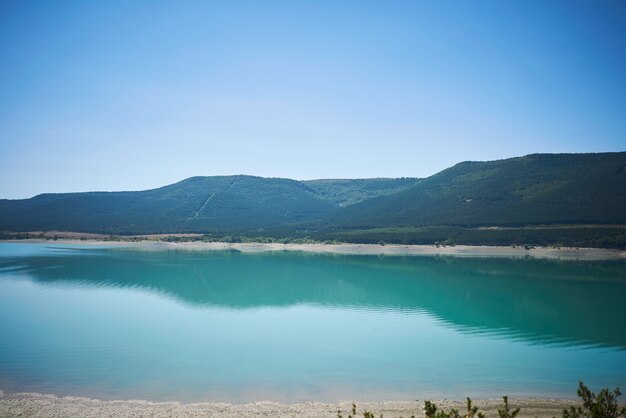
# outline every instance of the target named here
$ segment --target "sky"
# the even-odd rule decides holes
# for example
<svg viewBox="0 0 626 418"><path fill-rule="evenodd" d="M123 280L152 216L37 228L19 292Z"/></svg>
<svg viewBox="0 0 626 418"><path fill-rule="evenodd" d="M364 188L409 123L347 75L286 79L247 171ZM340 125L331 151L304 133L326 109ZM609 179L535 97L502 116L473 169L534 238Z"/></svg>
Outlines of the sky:
<svg viewBox="0 0 626 418"><path fill-rule="evenodd" d="M195 175L245 174L300 179L386 177L425 177L464 160L490 160L543 152L597 152L626 150L626 2L618 0L414 1L321 0L309 1L119 1L73 0L56 1L0 0L0 198L27 198L39 193L99 190L139 190L162 186Z"/></svg>

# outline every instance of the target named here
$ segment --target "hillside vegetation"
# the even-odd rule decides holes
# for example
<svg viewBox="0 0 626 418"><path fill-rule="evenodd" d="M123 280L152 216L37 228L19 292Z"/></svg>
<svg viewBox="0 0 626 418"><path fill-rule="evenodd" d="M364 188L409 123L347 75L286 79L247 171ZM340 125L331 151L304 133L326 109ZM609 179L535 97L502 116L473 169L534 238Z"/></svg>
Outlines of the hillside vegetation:
<svg viewBox="0 0 626 418"><path fill-rule="evenodd" d="M425 179L412 187L394 194L375 198L356 204L330 216L326 225L343 228L368 228L439 225L460 226L522 226L530 224L561 224L582 223L589 224L626 223L626 153L604 153L600 154L538 154L517 158L487 162L463 162Z"/></svg>
<svg viewBox="0 0 626 418"><path fill-rule="evenodd" d="M425 179L408 178L392 179L338 179L298 181L288 179L239 176L194 177L157 189L133 192L101 192L45 194L22 200L0 200L0 231L72 231L114 234L181 233L193 232L222 237L263 237L373 242L380 241L417 244L454 243L506 245L515 244L626 247L626 152L594 154L540 154L489 162L463 162Z"/></svg>
<svg viewBox="0 0 626 418"><path fill-rule="evenodd" d="M367 200L374 197L389 195L406 189L418 183L421 179L404 177L405 178L384 178L362 179L325 179L304 181L304 183L312 188L320 196L334 202L339 206L344 207Z"/></svg>
<svg viewBox="0 0 626 418"><path fill-rule="evenodd" d="M156 189L136 192L100 192L39 195L31 199L12 201L8 200L0 201L0 230L61 230L126 234L137 233L153 233L197 231L202 232L235 232L281 225L324 216L337 209L333 203L318 196L304 184L293 180L242 176L218 176L214 177L193 177L171 185Z"/></svg>
<svg viewBox="0 0 626 418"><path fill-rule="evenodd" d="M55 230L123 234L192 232L213 233L240 233L293 224L308 220L322 218L344 206L372 197L403 189L415 183L416 179L316 180L303 182L287 179L238 175L232 176L194 177L157 189L133 192L101 192L44 194L21 200L0 200L0 230L13 231Z"/></svg>

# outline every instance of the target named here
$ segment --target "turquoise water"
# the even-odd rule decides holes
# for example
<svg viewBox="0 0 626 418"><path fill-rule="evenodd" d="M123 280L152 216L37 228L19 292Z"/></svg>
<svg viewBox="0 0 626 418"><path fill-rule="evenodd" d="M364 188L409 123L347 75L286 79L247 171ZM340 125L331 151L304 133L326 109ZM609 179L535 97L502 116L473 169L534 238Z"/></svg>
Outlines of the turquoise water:
<svg viewBox="0 0 626 418"><path fill-rule="evenodd" d="M144 251L129 249L18 243L0 243L0 389L10 392L29 391L120 399L247 402L266 399L279 401L398 400L500 396L573 397L580 378L593 387L626 385L626 263L474 258L345 256L296 253L243 254L238 252Z"/></svg>

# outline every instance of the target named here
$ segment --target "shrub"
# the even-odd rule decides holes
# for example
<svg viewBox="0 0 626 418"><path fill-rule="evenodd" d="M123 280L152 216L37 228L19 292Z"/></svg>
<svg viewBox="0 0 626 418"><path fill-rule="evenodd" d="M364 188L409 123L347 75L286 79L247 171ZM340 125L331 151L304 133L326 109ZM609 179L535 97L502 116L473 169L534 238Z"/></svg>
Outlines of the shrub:
<svg viewBox="0 0 626 418"><path fill-rule="evenodd" d="M511 410L508 404L508 396L503 396L504 405L504 409L498 409L498 413L500 418L514 418L519 414L520 410L520 408L514 409L516 410Z"/></svg>
<svg viewBox="0 0 626 418"><path fill-rule="evenodd" d="M572 407L563 411L563 418L617 418L621 416L626 416L626 408L622 407L620 409L617 399L622 394L619 388L614 389L612 392L607 388L602 389L598 395L594 393L581 382L577 391L578 396L583 400L583 407Z"/></svg>
<svg viewBox="0 0 626 418"><path fill-rule="evenodd" d="M427 418L462 418L457 409L451 409L449 413L441 410L437 412L437 406L433 403L429 401L425 401L424 411ZM484 418L484 414L482 412L478 412L478 407L473 407L471 399L468 397L466 402L467 408L467 414L463 416L466 418Z"/></svg>
<svg viewBox="0 0 626 418"><path fill-rule="evenodd" d="M626 417L626 408L618 405L618 397L622 395L619 387L610 392L607 388L601 390L598 395L592 392L580 381L577 392L578 396L583 400L583 407L576 407L572 406L568 409L563 410L563 418L613 418ZM461 415L458 410L453 408L448 412L441 410L431 401L425 401L424 406L425 418L485 418L484 413L478 411L478 407L474 407L470 398L466 398L466 402L467 410L465 414ZM498 410L498 414L499 418L515 418L520 412L520 408L511 409L508 402L508 396L503 396L504 407ZM368 411L363 411L364 418L375 418L374 414ZM352 415L348 416L356 418L356 404L352 403ZM340 409L338 412L338 418L342 418Z"/></svg>

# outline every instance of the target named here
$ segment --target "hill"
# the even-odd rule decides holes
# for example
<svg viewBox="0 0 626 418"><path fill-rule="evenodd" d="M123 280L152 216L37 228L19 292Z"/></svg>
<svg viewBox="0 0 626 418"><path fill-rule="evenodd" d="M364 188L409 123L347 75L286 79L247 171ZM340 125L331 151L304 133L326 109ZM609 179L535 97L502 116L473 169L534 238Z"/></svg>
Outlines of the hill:
<svg viewBox="0 0 626 418"><path fill-rule="evenodd" d="M481 226L517 226L544 224L613 224L626 222L626 152L618 153L586 154L540 154L489 162L463 162L419 182L410 188L390 195L373 198L351 206L331 215L324 226L338 228L372 228L440 225L474 227Z"/></svg>
<svg viewBox="0 0 626 418"><path fill-rule="evenodd" d="M418 183L421 179L405 177L403 178L383 178L361 179L324 179L304 181L304 183L313 189L318 195L334 202L341 207L349 206L369 199L375 197L389 195L406 189Z"/></svg>
<svg viewBox="0 0 626 418"><path fill-rule="evenodd" d="M287 179L238 175L232 176L192 177L177 183L156 189L143 191L42 194L29 199L17 200L0 200L0 230L17 231L53 230L123 234L190 232L233 234L261 233L267 228L275 228L324 217L344 206L359 202L370 197L388 194L414 184L416 179L315 180L303 182Z"/></svg>
<svg viewBox="0 0 626 418"><path fill-rule="evenodd" d="M337 209L335 204L316 195L312 189L300 182L287 179L246 176L216 176L212 177L193 177L171 185L152 190L133 192L105 192L42 194L29 199L0 201L0 229L14 231L43 230L59 230L124 234L138 233L195 232L214 232L231 233L275 226L324 216Z"/></svg>
<svg viewBox="0 0 626 418"><path fill-rule="evenodd" d="M44 194L21 200L0 200L0 231L48 231L52 230L118 234L183 233L191 232L209 234L208 239L227 239L235 237L307 238L356 242L394 242L412 244L432 244L437 242L498 245L521 244L626 247L626 152L591 154L539 154L488 162L463 162L425 179L408 178L392 179L336 179L301 181L238 175L234 176L193 177L171 185L147 191Z"/></svg>

